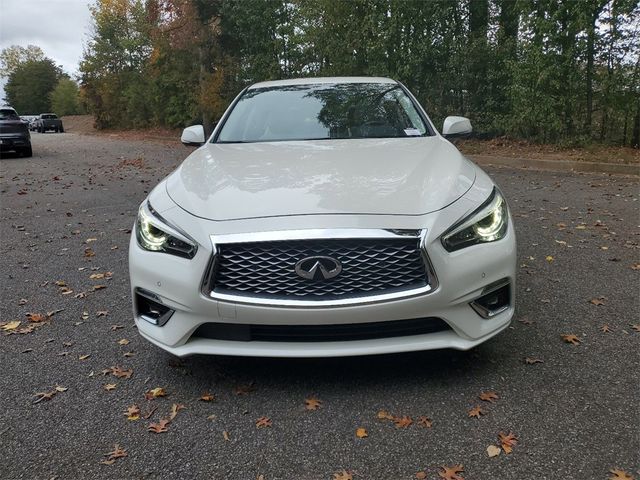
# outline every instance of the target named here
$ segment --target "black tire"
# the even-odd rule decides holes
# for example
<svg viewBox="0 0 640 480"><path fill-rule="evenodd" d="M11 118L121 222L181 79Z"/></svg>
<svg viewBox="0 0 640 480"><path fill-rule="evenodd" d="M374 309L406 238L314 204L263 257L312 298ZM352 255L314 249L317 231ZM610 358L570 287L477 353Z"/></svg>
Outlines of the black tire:
<svg viewBox="0 0 640 480"><path fill-rule="evenodd" d="M44 131L43 127L38 127L38 132L40 133L44 133Z"/></svg>
<svg viewBox="0 0 640 480"><path fill-rule="evenodd" d="M61 126L59 129L59 133L64 133L64 128Z"/></svg>
<svg viewBox="0 0 640 480"><path fill-rule="evenodd" d="M59 129L57 128L55 128L54 131L55 133L59 133Z"/></svg>
<svg viewBox="0 0 640 480"><path fill-rule="evenodd" d="M23 157L32 157L33 153L32 152L32 147L30 146L26 147L24 147L21 152Z"/></svg>

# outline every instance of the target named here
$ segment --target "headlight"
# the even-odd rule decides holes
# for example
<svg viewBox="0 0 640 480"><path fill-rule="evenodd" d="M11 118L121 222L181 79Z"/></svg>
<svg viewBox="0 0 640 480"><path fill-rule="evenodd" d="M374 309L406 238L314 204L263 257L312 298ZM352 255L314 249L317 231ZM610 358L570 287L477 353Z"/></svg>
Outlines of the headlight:
<svg viewBox="0 0 640 480"><path fill-rule="evenodd" d="M197 246L196 242L174 228L168 225L166 221L158 214L153 209L149 203L145 202L139 209L135 232L138 244L142 248L149 251L154 251L167 253L190 259L193 258L197 250Z"/></svg>
<svg viewBox="0 0 640 480"><path fill-rule="evenodd" d="M450 252L458 250L476 244L496 241L502 238L506 235L508 223L508 211L506 202L498 190L495 187L492 193L488 200L484 203L468 217L461 222L455 225L442 236L442 243L445 249Z"/></svg>

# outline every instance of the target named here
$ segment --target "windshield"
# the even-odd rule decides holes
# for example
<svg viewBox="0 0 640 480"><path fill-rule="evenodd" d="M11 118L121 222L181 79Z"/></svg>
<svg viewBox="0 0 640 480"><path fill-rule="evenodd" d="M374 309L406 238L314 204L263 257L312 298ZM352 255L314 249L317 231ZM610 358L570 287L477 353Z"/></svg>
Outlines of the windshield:
<svg viewBox="0 0 640 480"><path fill-rule="evenodd" d="M293 140L341 139L366 138L389 138L419 136L427 135L427 127L410 99L399 85L390 83L344 83L336 84L292 85L258 88L247 90L235 105L217 137L217 142L259 142Z"/></svg>
<svg viewBox="0 0 640 480"><path fill-rule="evenodd" d="M0 120L18 120L20 119L16 112L14 110L10 109L0 109Z"/></svg>
<svg viewBox="0 0 640 480"><path fill-rule="evenodd" d="M55 119L58 117L54 114L44 114L40 117L42 117L42 119Z"/></svg>

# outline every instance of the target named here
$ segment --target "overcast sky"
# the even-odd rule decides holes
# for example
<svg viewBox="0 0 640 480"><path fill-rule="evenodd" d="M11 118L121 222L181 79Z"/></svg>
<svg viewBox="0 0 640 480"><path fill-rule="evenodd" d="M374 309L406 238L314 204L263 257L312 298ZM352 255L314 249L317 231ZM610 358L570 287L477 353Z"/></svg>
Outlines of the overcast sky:
<svg viewBox="0 0 640 480"><path fill-rule="evenodd" d="M41 47L45 55L54 60L56 64L60 65L66 73L73 75L77 73L78 66L91 24L90 12L88 6L93 1L85 0L0 0L0 50L12 45L26 46L32 44ZM0 99L4 93L0 92Z"/></svg>

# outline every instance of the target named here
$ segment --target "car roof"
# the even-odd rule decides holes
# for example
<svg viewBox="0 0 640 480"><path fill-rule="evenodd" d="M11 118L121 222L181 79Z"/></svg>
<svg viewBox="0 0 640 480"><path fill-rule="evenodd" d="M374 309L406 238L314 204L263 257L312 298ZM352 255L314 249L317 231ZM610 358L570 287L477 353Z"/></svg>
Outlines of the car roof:
<svg viewBox="0 0 640 480"><path fill-rule="evenodd" d="M360 83L396 84L397 84L397 81L384 77L311 77L307 78L301 78L260 82L252 85L248 89L264 88L267 87L275 87L293 85L333 84Z"/></svg>

